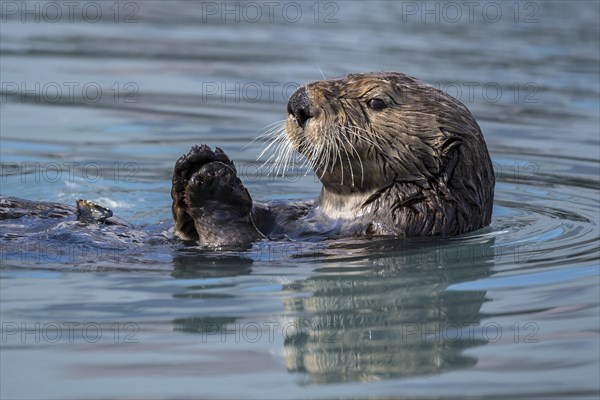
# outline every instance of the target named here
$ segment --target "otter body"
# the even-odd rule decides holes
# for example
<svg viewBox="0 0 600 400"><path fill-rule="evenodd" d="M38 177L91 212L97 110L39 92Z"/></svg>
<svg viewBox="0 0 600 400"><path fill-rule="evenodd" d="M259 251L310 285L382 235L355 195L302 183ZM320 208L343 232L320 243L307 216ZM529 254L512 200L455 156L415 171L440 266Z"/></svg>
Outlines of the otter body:
<svg viewBox="0 0 600 400"><path fill-rule="evenodd" d="M493 168L480 128L467 108L457 100L421 81L400 73L350 74L343 78L313 82L298 89L289 100L285 136L274 139L284 142L277 147L283 154L290 154L290 147L304 155L323 184L319 198L309 202L255 204L237 176L235 166L219 148L214 153L206 146L194 147L176 163L173 181L173 212L178 237L195 240L205 245L220 245L222 241L238 243L282 235L293 237L319 236L332 237L375 235L406 237L414 236L455 235L472 231L488 225L491 220L494 186Z"/></svg>
<svg viewBox="0 0 600 400"><path fill-rule="evenodd" d="M264 204L254 202L239 178L234 164L219 147L214 151L205 145L195 146L177 161L174 169L171 194L176 237L210 247L244 247L261 238L331 238L366 235L407 237L415 236L456 235L482 228L491 222L494 186L493 168L480 128L467 108L457 100L419 80L400 73L383 72L377 73L352 74L342 78L313 82L298 89L288 101L286 127L271 142L278 151L277 162L285 166L293 149L304 155L324 186L315 201L275 201ZM101 223L112 218L109 210L90 204L80 203L77 210L80 221ZM15 213L0 209L0 219L15 218Z"/></svg>

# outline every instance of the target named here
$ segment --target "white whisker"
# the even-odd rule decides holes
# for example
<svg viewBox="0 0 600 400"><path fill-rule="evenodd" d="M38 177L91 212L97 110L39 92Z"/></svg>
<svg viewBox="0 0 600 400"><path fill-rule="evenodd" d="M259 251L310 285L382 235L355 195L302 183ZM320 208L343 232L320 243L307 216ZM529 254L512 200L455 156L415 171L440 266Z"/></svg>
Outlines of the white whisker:
<svg viewBox="0 0 600 400"><path fill-rule="evenodd" d="M317 65L317 67L323 78L324 79L326 80L327 79L325 75L321 69L319 65Z"/></svg>
<svg viewBox="0 0 600 400"><path fill-rule="evenodd" d="M277 134L277 133L282 127L284 128L285 123L286 119L277 121L266 126L256 132L257 136L251 141L242 147L242 150L245 149L256 141L259 140L265 140Z"/></svg>

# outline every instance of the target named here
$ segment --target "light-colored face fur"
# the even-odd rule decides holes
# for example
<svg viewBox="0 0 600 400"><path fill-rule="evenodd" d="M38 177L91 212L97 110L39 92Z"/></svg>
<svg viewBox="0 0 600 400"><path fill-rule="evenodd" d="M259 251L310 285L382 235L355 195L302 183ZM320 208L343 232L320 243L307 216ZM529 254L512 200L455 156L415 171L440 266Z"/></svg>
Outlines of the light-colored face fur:
<svg viewBox="0 0 600 400"><path fill-rule="evenodd" d="M416 79L399 73L368 73L349 75L343 78L314 82L304 86L310 102L311 118L307 119L303 128L292 113L288 112L286 123L288 138L295 148L306 157L328 191L342 194L377 191L395 181L408 182L425 182L436 178L442 173L454 150L465 144L469 147L485 147L479 128L468 110L460 102L427 84ZM471 162L487 161L475 159ZM482 151L474 152L475 157Z"/></svg>

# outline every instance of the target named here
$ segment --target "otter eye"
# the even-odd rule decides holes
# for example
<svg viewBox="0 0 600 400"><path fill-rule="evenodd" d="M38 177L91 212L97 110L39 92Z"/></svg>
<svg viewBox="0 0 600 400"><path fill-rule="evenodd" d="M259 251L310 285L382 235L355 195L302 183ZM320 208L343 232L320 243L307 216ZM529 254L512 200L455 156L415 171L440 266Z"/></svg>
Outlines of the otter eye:
<svg viewBox="0 0 600 400"><path fill-rule="evenodd" d="M367 104L369 108L373 109L374 110L379 110L383 109L387 107L386 103L382 100L377 98L373 98L373 99L368 100Z"/></svg>

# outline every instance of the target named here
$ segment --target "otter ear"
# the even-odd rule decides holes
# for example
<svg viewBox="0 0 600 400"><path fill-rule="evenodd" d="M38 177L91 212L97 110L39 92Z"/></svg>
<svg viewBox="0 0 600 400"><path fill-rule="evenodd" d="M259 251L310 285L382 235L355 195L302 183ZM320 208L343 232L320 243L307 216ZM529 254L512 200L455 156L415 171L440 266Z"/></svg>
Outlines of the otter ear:
<svg viewBox="0 0 600 400"><path fill-rule="evenodd" d="M459 148L462 144L463 140L461 136L454 132L449 131L443 128L439 128L443 135L438 148L439 156L444 159L450 156L451 157L455 150Z"/></svg>
<svg viewBox="0 0 600 400"><path fill-rule="evenodd" d="M440 176L443 180L446 184L450 178L458 160L458 150L463 143L462 137L456 133L443 128L439 128L443 135L439 143L438 149L438 156L441 161Z"/></svg>

